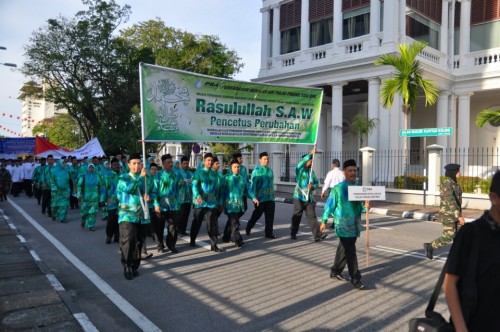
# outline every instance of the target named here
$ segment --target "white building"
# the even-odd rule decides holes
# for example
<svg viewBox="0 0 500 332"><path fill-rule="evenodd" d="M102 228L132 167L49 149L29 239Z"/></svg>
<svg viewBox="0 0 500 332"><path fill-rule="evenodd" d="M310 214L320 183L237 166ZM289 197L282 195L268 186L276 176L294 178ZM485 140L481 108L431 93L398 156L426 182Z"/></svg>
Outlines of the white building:
<svg viewBox="0 0 500 332"><path fill-rule="evenodd" d="M33 127L47 119L53 118L55 115L60 114L67 113L67 110L56 108L54 103L46 101L43 97L46 87L32 81L27 83L26 83L20 88L20 92L17 98L21 101L22 113L22 124L21 135L24 137L32 137L33 135L32 131Z"/></svg>
<svg viewBox="0 0 500 332"><path fill-rule="evenodd" d="M422 64L425 78L432 79L440 90L439 99L434 106L425 109L423 97L419 99L416 113L411 117L409 128L452 127L453 136L427 137L426 145L437 144L447 148L500 147L500 129L489 124L482 128L475 126L476 115L483 109L500 109L500 2L487 0L385 0L262 0L262 17L261 68L256 82L293 86L320 87L324 89L324 95L317 148L324 151L357 150L358 138L349 132L332 129L349 126L351 119L357 114L379 119L378 127L368 139L367 145L378 150L403 149L403 140L398 133L404 126L400 100L395 100L392 109L384 109L380 103L381 80L391 76L391 68L373 64L381 54L397 52L398 43L410 43L415 40L425 40L430 44L418 58ZM417 137L410 140L411 149L423 149L424 140ZM283 151L283 145L259 146L254 150ZM311 146L292 146L291 150L300 152L310 150Z"/></svg>

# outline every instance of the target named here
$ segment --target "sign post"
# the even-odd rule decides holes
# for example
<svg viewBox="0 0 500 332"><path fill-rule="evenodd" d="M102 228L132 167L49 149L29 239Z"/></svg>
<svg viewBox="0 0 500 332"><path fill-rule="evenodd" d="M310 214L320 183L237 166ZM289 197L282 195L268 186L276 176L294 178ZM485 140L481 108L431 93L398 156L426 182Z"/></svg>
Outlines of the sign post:
<svg viewBox="0 0 500 332"><path fill-rule="evenodd" d="M349 201L363 201L382 200L386 200L385 190L385 186L348 186L348 197ZM366 240L367 260L366 265L369 266L369 207L366 211L365 221L366 223Z"/></svg>

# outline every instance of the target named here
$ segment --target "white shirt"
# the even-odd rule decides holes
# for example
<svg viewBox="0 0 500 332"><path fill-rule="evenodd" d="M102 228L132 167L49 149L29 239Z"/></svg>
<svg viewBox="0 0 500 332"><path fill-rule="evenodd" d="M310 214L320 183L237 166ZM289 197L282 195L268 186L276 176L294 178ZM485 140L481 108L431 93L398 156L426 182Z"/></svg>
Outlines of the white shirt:
<svg viewBox="0 0 500 332"><path fill-rule="evenodd" d="M328 190L329 190L341 182L344 181L345 177L343 173L340 169L341 168L335 168L328 172L328 173L325 179L324 184L322 190L322 194L323 194Z"/></svg>
<svg viewBox="0 0 500 332"><path fill-rule="evenodd" d="M23 170L21 166L16 166L12 168L11 172L12 178L12 182L22 182L23 180Z"/></svg>
<svg viewBox="0 0 500 332"><path fill-rule="evenodd" d="M24 172L24 179L32 180L32 174L35 167L34 163L31 163L27 162L22 165Z"/></svg>

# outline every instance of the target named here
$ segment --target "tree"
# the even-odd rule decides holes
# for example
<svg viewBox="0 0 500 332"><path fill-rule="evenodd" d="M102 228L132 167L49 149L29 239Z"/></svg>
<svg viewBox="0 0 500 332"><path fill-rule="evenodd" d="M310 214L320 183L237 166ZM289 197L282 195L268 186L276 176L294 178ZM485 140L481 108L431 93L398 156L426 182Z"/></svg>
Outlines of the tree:
<svg viewBox="0 0 500 332"><path fill-rule="evenodd" d="M364 143L367 138L374 130L378 124L378 119L374 118L375 119L368 118L360 114L358 114L353 117L350 127L350 130L359 136L359 147L363 147Z"/></svg>
<svg viewBox="0 0 500 332"><path fill-rule="evenodd" d="M83 145L80 138L78 125L74 119L69 114L62 114L46 121L46 123L42 123L35 126L32 131L34 135L40 134L46 136L49 141L61 147L71 150L77 149Z"/></svg>
<svg viewBox="0 0 500 332"><path fill-rule="evenodd" d="M500 110L484 110L480 112L479 112L476 119L476 125L480 127L482 127L487 123L493 123L497 125L500 125Z"/></svg>
<svg viewBox="0 0 500 332"><path fill-rule="evenodd" d="M150 20L136 24L122 32L122 37L132 45L139 49L149 49L153 54L156 66L157 65L218 77L229 78L240 71L243 66L240 62L241 58L238 57L235 51L229 50L226 46L222 44L217 36L203 35L195 35L188 32L165 26L164 22L158 18L155 20Z"/></svg>
<svg viewBox="0 0 500 332"><path fill-rule="evenodd" d="M67 110L77 123L85 142L97 136L108 153L127 152L135 135L130 135L130 131L138 131L133 120L133 106L139 104L139 79L137 71L139 61L152 61L151 54L144 50L136 49L114 34L120 24L127 21L130 11L129 5L121 7L113 0L108 1L98 0L81 0L89 9L77 13L73 19L62 17L47 20L47 25L32 34L29 45L25 47L27 60L22 69L25 74L40 80L49 87L44 98Z"/></svg>
<svg viewBox="0 0 500 332"><path fill-rule="evenodd" d="M416 58L421 51L428 45L426 42L416 41L409 45L405 44L398 44L399 54L385 54L381 56L375 61L375 65L385 65L392 66L395 72L393 77L388 79L383 80L380 91L381 97L381 102L384 108L390 109L396 95L402 97L402 111L404 115L404 129L408 129L409 115L416 111L416 102L421 90L424 94L426 107L433 105L437 100L439 93L437 86L430 80L423 78L421 64ZM407 165L407 137L404 137L404 160Z"/></svg>

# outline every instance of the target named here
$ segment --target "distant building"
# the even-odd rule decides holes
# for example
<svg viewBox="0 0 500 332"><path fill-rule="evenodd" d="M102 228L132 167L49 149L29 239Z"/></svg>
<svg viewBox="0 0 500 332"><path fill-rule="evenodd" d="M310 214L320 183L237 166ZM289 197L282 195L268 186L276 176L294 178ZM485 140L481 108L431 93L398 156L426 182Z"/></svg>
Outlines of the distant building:
<svg viewBox="0 0 500 332"><path fill-rule="evenodd" d="M33 136L32 130L34 126L47 120L52 118L58 114L63 114L67 113L67 110L57 108L54 103L46 101L43 97L46 87L45 85L41 85L35 82L31 81L26 83L21 87L20 92L17 98L21 101L22 107L22 122L21 135L25 137L29 137Z"/></svg>
<svg viewBox="0 0 500 332"><path fill-rule="evenodd" d="M397 53L398 44L421 40L430 44L418 57L424 71L424 77L433 80L440 90L440 95L436 104L428 108L424 108L424 97L419 97L416 113L411 116L409 128L451 127L454 135L448 136L410 138L411 149L422 151L424 145L437 144L447 148L500 147L500 129L493 123L479 129L475 124L476 114L485 109L500 110L500 2L487 0L401 0L397 1L361 0L262 0L262 12L261 68L256 82L293 86L318 87L324 89L324 95L317 148L324 151L351 151L357 149L358 136L347 130L353 117L358 114L379 120L378 127L365 144L378 150L403 149L403 139L398 135L404 124L401 104L397 97L390 111L380 105L381 80L391 76L391 67L374 66L374 62L380 55ZM280 143L258 147L254 150L285 151L285 146ZM312 146L290 146L289 150L300 152L310 150Z"/></svg>

